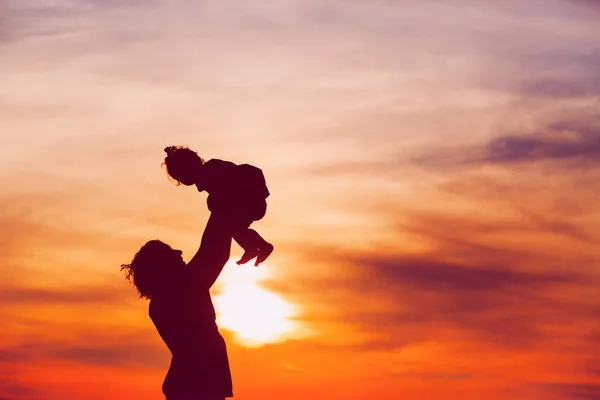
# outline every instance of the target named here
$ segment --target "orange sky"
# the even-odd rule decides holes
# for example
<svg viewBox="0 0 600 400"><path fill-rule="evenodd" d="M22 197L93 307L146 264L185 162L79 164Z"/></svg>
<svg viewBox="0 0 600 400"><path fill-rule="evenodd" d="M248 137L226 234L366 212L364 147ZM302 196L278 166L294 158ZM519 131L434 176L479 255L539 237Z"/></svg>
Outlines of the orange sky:
<svg viewBox="0 0 600 400"><path fill-rule="evenodd" d="M229 348L236 400L315 399L463 399L560 400L600 398L600 271L599 267L600 119L600 5L586 0L460 1L257 0L253 2L172 0L0 0L0 236L0 399L162 399L160 388L170 357L147 316L147 302L139 300L119 269L146 240L157 238L183 250L185 260L193 256L208 216L204 194L171 185L160 167L165 145L187 144L204 157L257 165L265 171L271 192L268 215L255 226L277 248L262 270L229 265L213 291L259 306L235 280L242 275L287 306L292 330L272 343L250 346L234 330L221 329ZM232 256L242 254L234 243Z"/></svg>

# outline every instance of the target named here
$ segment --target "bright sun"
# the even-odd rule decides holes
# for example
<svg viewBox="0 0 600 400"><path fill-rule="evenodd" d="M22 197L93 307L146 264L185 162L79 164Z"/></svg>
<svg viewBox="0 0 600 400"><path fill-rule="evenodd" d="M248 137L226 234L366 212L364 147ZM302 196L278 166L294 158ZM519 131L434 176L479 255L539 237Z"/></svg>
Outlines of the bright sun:
<svg viewBox="0 0 600 400"><path fill-rule="evenodd" d="M295 330L294 322L290 320L294 313L293 306L281 297L262 288L258 283L268 275L268 266L264 264L257 268L251 263L241 266L236 265L234 261L230 259L219 279L220 293L212 299L217 313L217 322L219 326L234 332L238 341L245 346L253 347L285 340L291 332Z"/></svg>

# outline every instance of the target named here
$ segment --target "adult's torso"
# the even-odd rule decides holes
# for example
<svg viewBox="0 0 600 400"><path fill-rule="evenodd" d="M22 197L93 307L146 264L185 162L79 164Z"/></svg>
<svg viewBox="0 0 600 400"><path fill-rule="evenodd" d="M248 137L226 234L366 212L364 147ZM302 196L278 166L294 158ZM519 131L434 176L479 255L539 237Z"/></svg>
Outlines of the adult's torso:
<svg viewBox="0 0 600 400"><path fill-rule="evenodd" d="M163 391L165 395L170 396L180 394L202 394L211 393L224 396L231 396L232 387L231 378L225 343L218 330L215 320L215 312L208 289L192 288L189 279L182 279L180 287L172 293L160 297L156 296L150 301L149 312L150 316L157 330L171 352L172 356L171 364L163 385Z"/></svg>

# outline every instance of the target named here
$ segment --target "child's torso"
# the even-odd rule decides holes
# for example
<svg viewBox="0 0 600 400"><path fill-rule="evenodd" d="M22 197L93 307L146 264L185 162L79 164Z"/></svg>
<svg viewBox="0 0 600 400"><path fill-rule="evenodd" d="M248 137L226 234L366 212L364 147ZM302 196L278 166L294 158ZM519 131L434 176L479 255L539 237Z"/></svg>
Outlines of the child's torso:
<svg viewBox="0 0 600 400"><path fill-rule="evenodd" d="M233 162L216 159L211 159L204 164L201 184L197 185L198 191L206 191L211 196L219 198L244 195L243 196L259 197L265 199L269 194L264 177L261 170L253 166L246 164L237 165Z"/></svg>
<svg viewBox="0 0 600 400"><path fill-rule="evenodd" d="M202 168L202 180L200 185L197 185L199 191L205 190L210 195L214 195L218 196L223 195L231 195L235 188L237 179L237 165L232 162L216 159L211 159L204 164Z"/></svg>

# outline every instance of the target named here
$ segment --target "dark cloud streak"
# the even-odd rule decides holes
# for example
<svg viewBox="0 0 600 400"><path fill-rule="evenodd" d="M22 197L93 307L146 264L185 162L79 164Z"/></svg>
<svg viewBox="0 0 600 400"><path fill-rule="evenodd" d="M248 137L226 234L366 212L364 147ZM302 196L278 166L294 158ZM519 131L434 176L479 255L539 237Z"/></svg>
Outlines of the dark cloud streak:
<svg viewBox="0 0 600 400"><path fill-rule="evenodd" d="M600 399L600 384L588 383L589 384L581 383L543 383L538 386L549 395L556 395L557 393L566 400L596 400Z"/></svg>
<svg viewBox="0 0 600 400"><path fill-rule="evenodd" d="M102 337L92 338L80 338L76 340L46 340L41 338L9 347L0 349L0 366L4 364L9 365L19 363L38 363L46 361L62 360L85 365L93 365L114 367L137 366L164 368L168 360L168 350L148 342L141 331L139 336L116 336L107 334Z"/></svg>
<svg viewBox="0 0 600 400"><path fill-rule="evenodd" d="M578 158L588 160L594 162L600 162L600 131L588 136L578 131L575 138L563 138L555 136L551 134L539 135L507 136L500 137L493 140L485 147L485 155L478 161L483 162L507 164L540 160L558 160L574 158Z"/></svg>
<svg viewBox="0 0 600 400"><path fill-rule="evenodd" d="M426 167L441 167L472 168L477 165L499 165L507 167L540 162L571 162L568 166L572 169L581 169L587 167L597 167L600 163L600 120L597 116L579 115L572 115L556 119L539 127L536 132L527 131L510 133L496 136L483 145L475 147L467 147L457 150L437 151L436 154L412 159L415 164Z"/></svg>
<svg viewBox="0 0 600 400"><path fill-rule="evenodd" d="M69 304L87 304L91 303L102 304L113 304L126 297L122 291L114 287L98 286L73 288L73 287L62 289L15 287L4 287L0 286L0 304L12 306L19 305L30 305Z"/></svg>

